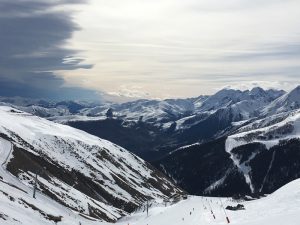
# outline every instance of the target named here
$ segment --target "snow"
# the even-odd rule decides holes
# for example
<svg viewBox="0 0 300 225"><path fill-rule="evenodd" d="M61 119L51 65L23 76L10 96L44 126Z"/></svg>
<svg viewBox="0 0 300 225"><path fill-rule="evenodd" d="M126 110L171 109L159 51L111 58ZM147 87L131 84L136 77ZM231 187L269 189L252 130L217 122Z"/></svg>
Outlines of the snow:
<svg viewBox="0 0 300 225"><path fill-rule="evenodd" d="M284 224L291 225L298 225L300 220L300 180L297 180L288 184L279 190L265 198L253 201L235 202L231 199L225 198L211 198L191 196L186 200L180 202L174 205L169 205L165 207L162 205L150 209L148 218L145 212L139 212L123 219L117 224L124 225L128 224L133 225L187 225L199 224L203 225L222 224L227 224L226 217L222 205L225 207L229 205L235 206L239 203L245 205L245 210L237 211L232 211L226 210L226 213L232 224L245 225L263 225L267 224L274 225L280 225ZM216 217L216 219L214 219L210 211L210 205Z"/></svg>
<svg viewBox="0 0 300 225"><path fill-rule="evenodd" d="M284 140L295 138L300 138L300 110L296 110L288 113L289 114L279 114L279 120L274 116L261 120L257 120L246 126L239 129L236 134L229 136L226 141L226 151L230 153L232 149L250 143L261 143L265 145L268 150L273 146L278 145L279 141ZM279 130L289 125L292 126L293 130L287 133L283 133ZM259 137L265 136L267 138L271 132L274 135L277 136L267 140L263 140ZM280 118L283 117L283 119Z"/></svg>
<svg viewBox="0 0 300 225"><path fill-rule="evenodd" d="M35 210L30 207L26 206L26 202L34 206L47 214L50 214L54 216L63 216L63 218L68 218L69 222L67 223L62 222L61 224L71 224L70 221L74 220L78 221L80 220L85 221L85 218L79 218L78 214L67 208L59 204L43 194L39 192L36 193L36 199L33 199L32 194L33 192L31 188L23 183L7 171L4 166L9 158L11 154L12 150L12 144L4 139L0 138L0 177L1 175L0 184L0 224L11 224L9 225L18 224L52 224L54 223L45 219L42 214ZM3 222L2 219L4 218L6 219ZM1 215L4 217L1 219ZM107 208L109 206L104 206ZM76 222L72 222L73 224Z"/></svg>
<svg viewBox="0 0 300 225"><path fill-rule="evenodd" d="M251 174L251 168L248 163L255 157L257 153L253 153L245 162L241 163L237 155L233 154L232 151L235 148L251 143L260 143L265 145L267 149L269 149L274 146L278 145L281 140L286 140L294 138L300 138L300 110L289 114L289 116L282 116L285 118L278 120L274 119L274 116L266 119L255 121L246 126L239 129L236 134L227 137L225 145L225 150L229 153L231 158L233 162L243 174L247 183L248 183L251 190L254 191L253 187L250 174ZM289 125L294 129L290 132L282 133L282 129ZM272 134L272 138L268 140L270 134ZM262 137L266 137L263 140Z"/></svg>
<svg viewBox="0 0 300 225"><path fill-rule="evenodd" d="M242 163L241 164L239 157L238 159L237 155L233 154L232 151L235 147L237 147L246 143L247 142L236 141L235 139L228 137L225 144L225 150L230 154L230 158L231 158L233 162L244 176L246 181L250 188L253 193L254 189L252 183L250 174L251 172L251 168L248 164L256 155L256 153L252 153L252 154L248 159L248 160Z"/></svg>
<svg viewBox="0 0 300 225"><path fill-rule="evenodd" d="M236 154L232 153L232 150L238 147L251 143L259 143L264 144L267 150L279 144L279 142L283 140L287 140L295 138L300 138L300 110L296 110L291 112L274 115L263 119L255 120L251 123L243 127L236 131L236 134L227 137L225 145L225 150L229 153L231 158L233 162L243 174L247 183L248 183L251 190L253 191L253 187L251 179L251 168L248 163L255 157L257 153L253 153L245 162L241 163L240 160ZM268 171L271 169L273 159L272 161ZM262 190L263 184L261 188Z"/></svg>
<svg viewBox="0 0 300 225"><path fill-rule="evenodd" d="M139 174L145 177L151 177L151 171L146 168L144 162L121 148L111 143L70 127L48 121L31 115L27 113L17 111L9 107L0 107L0 132L11 136L14 145L20 144L11 133L17 134L24 140L53 159L70 168L80 168L88 177L91 172L86 165L93 167L107 176L111 176L111 172L135 179L138 184L143 181ZM83 216L79 213L63 206L37 191L37 199L32 199L32 187L20 177L25 176L32 178L33 174L27 173L21 173L19 179L12 176L5 168L6 164L11 158L12 142L0 138L0 145L0 197L0 224L7 225L21 224L26 225L39 224L54 224L54 222L45 218L46 213L57 217L62 216L62 221L57 224L68 225L80 224L85 225L106 225L110 224L98 220L94 221ZM122 218L116 225L186 225L201 224L205 225L218 224L227 224L224 211L221 205L237 205L232 199L224 198L213 198L189 196L187 200L165 206L161 201L163 196L153 188L147 189L136 184L136 189L153 197L157 204L150 208L148 217L142 210ZM263 225L267 224L278 225L286 224L291 225L298 225L300 220L300 180L295 180L265 198L248 202L241 202L247 210L237 211L225 211L232 224L247 225ZM52 191L61 193L62 188L66 190L65 194L70 196L65 203L76 207L70 199L75 198L84 205L91 204L87 196L77 191L60 180L53 178L48 180L39 177L40 183L49 186ZM95 154L99 151L105 151L115 157L126 161L121 171L108 161L96 162ZM121 197L130 201L136 200L123 190L108 182L106 187ZM92 201L99 205L113 218L118 217L118 211L105 203ZM295 125L295 132L300 131L299 114L295 113L287 119ZM67 147L62 144L62 139L75 147L75 152L83 158L75 160ZM234 138L225 143L228 149L235 145ZM131 165L138 173L129 169L126 165ZM247 170L242 163L241 168L246 174ZM217 218L215 220L211 214L211 209ZM36 155L40 151L32 150ZM214 184L219 185L222 180ZM37 210L33 210L32 204Z"/></svg>
<svg viewBox="0 0 300 225"><path fill-rule="evenodd" d="M299 86L287 93L278 98L262 110L262 115L266 115L264 116L276 114L284 112L287 112L291 110L296 109L300 107L300 86Z"/></svg>
<svg viewBox="0 0 300 225"><path fill-rule="evenodd" d="M166 207L164 203L158 203L149 209L149 215L147 216L145 211L141 210L129 216L123 218L115 224L120 225L188 225L199 224L204 225L223 224L227 224L226 217L227 215L231 224L244 225L263 225L267 224L274 225L280 225L284 224L291 225L298 225L300 220L300 180L298 179L288 184L272 194L264 198L252 201L236 202L228 198L220 198L193 196L188 196L188 199L179 202L175 204L168 203ZM66 225L75 225L80 223L83 225L110 225L108 223L86 219L79 214L58 205L49 200L39 198L35 199L25 193L5 184L0 182L0 215L6 215L7 220L0 219L0 223L4 225L12 225L19 224L28 225L37 224L41 225L54 223L46 219L38 212L33 210L29 207L25 207L19 199L22 199L29 203L34 205L48 214L56 216L62 216L62 221L57 224ZM234 206L239 203L245 205L245 210L237 211L233 211L225 210L225 215L223 207L230 205ZM16 199L12 202L4 193ZM216 218L215 220L210 210L212 210Z"/></svg>
<svg viewBox="0 0 300 225"><path fill-rule="evenodd" d="M2 163L6 162L10 156L12 144L28 151L36 155L42 155L43 159L55 164L59 165L69 171L75 170L97 183L108 193L114 198L118 199L138 205L142 203L143 199L129 193L127 189L117 184L114 177L118 178L143 196L148 196L155 199L162 199L167 196L153 185L149 184L145 185L148 179L157 179L153 174L153 170L149 168L145 161L135 156L131 153L120 147L112 143L71 127L49 121L33 115L5 106L0 106L0 133L6 135L11 138L11 143L2 139L0 141L0 153L2 157ZM81 193L74 188L51 176L49 180L39 179L40 185L46 186L48 190L58 198L65 202L68 206L87 213L88 205L100 207L102 212L104 212L109 218L116 219L125 213L121 210L95 200ZM19 178L22 182L17 179L17 183L14 183L16 179L8 176L4 166L0 171L4 179L28 192L32 192L31 185L27 181L35 176L27 172L20 174ZM170 187L164 186L166 191L180 190L164 178L160 178ZM168 189L173 186L175 189Z"/></svg>
<svg viewBox="0 0 300 225"><path fill-rule="evenodd" d="M22 184L21 183L18 179L9 173L5 168L6 163L8 162L11 156L12 150L12 144L2 138L0 138L0 176L2 177L2 181L7 182L11 184L21 188L26 191L28 191L28 188Z"/></svg>
<svg viewBox="0 0 300 225"><path fill-rule="evenodd" d="M191 147L198 146L201 144L199 143L193 143L195 144L186 145L178 148L169 153L169 155L171 155L175 153L176 152L188 149Z"/></svg>
<svg viewBox="0 0 300 225"><path fill-rule="evenodd" d="M52 116L47 118L48 120L63 124L65 124L69 122L84 121L99 121L107 119L107 117L105 116L96 116L90 117L92 116L78 115L66 115L62 116Z"/></svg>
<svg viewBox="0 0 300 225"><path fill-rule="evenodd" d="M54 222L47 219L38 211L33 209L25 203L33 205L44 213L49 214L55 216L62 216L62 221L58 224L64 225L79 224L79 221L84 224L100 224L87 219L86 219L79 214L67 208L62 206L50 199L38 194L35 200L30 193L25 193L22 191L8 185L0 181L0 224L3 225L21 225L19 224L28 225L36 224L40 225L49 224L54 224ZM6 219L7 220L1 219L1 215L5 215ZM107 224L105 223L101 223L102 225Z"/></svg>

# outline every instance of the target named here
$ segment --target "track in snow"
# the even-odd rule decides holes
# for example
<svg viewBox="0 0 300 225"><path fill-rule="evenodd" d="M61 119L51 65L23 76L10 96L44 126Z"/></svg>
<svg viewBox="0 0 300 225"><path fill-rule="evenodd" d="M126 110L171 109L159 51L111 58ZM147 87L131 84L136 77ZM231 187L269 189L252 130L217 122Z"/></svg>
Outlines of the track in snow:
<svg viewBox="0 0 300 225"><path fill-rule="evenodd" d="M5 166L8 160L11 155L13 149L13 145L8 141L2 138L0 138L0 176L1 176L3 180L2 181L14 186L28 193L30 190L31 189L19 181L16 177L11 174L6 170Z"/></svg>

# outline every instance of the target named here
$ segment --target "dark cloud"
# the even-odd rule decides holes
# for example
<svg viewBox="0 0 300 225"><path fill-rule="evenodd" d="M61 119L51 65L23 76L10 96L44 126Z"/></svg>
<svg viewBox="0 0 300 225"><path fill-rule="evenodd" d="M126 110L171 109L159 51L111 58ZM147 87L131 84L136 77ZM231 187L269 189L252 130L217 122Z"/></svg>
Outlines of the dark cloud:
<svg viewBox="0 0 300 225"><path fill-rule="evenodd" d="M70 98L73 93L77 97L95 94L93 91L86 90L79 88L65 88L63 79L54 75L57 70L74 70L80 68L88 69L92 66L84 64L82 59L76 57L78 51L73 50L63 47L66 42L72 37L73 32L79 29L77 25L72 21L72 13L60 10L54 10L53 7L71 4L83 3L86 1L80 0L51 0L47 1L33 0L1 0L0 3L0 70L0 95L13 96L40 97L57 98Z"/></svg>
<svg viewBox="0 0 300 225"><path fill-rule="evenodd" d="M56 100L77 100L100 101L100 94L96 93L95 91L69 87L58 87L52 86L51 88L46 86L30 85L29 81L28 83L23 83L6 79L0 78L0 95L3 96L12 97L19 96L27 98L49 99ZM50 81L53 82L51 75L50 77ZM42 81L45 82L45 80Z"/></svg>

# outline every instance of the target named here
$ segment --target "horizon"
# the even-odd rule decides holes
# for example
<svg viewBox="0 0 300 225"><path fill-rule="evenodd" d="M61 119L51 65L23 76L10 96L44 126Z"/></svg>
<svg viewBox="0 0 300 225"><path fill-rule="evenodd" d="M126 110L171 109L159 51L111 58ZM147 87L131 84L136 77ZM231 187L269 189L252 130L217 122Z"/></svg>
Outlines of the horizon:
<svg viewBox="0 0 300 225"><path fill-rule="evenodd" d="M299 78L299 40L298 23L300 16L297 10L300 6L300 2L293 0L284 1L270 0L262 2L243 0L232 0L225 3L205 0L172 1L168 0L150 2L146 1L126 0L121 3L115 0L108 2L100 0L58 0L44 1L32 0L18 1L3 0L0 4L0 29L5 31L0 34L1 59L0 68L0 96L18 96L30 98L99 100L124 101L135 99L153 99L186 98L202 95L210 95L225 87L245 89L257 86L265 88L279 88L287 91L293 89Z"/></svg>
<svg viewBox="0 0 300 225"><path fill-rule="evenodd" d="M289 90L286 90L278 88L265 88L258 86L254 86L250 88L240 89L236 87L224 87L209 95L198 95L190 97L182 98L167 98L163 99L155 98L130 98L126 97L122 98L121 97L117 98L113 98L104 100L96 99L98 100L84 99L58 99L36 98L17 96L0 96L0 101L3 100L7 99L12 100L24 100L41 101L45 101L54 103L65 102L79 102L77 103L84 102L90 104L120 104L133 102L146 100L151 101L158 101L175 100L196 99L200 97L204 97L206 96L208 97L213 96L220 92L224 90L232 90L244 92L250 92L254 89L256 88L260 88L264 90L265 91L271 91L269 90L278 91L283 91L284 93L285 94L290 92L294 90L295 89L300 87L300 84L294 86L296 87Z"/></svg>

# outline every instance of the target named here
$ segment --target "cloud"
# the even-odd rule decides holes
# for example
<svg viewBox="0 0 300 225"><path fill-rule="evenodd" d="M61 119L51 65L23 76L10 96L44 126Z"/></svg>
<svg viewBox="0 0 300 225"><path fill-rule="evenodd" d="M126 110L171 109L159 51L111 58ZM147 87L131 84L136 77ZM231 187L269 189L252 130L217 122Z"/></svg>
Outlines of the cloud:
<svg viewBox="0 0 300 225"><path fill-rule="evenodd" d="M126 98L140 99L149 98L150 96L150 94L144 91L142 86L132 85L121 85L120 89L114 92L109 92L106 94L117 97Z"/></svg>
<svg viewBox="0 0 300 225"><path fill-rule="evenodd" d="M237 89L240 90L250 90L255 87L261 87L265 89L272 89L281 90L285 90L289 91L297 87L297 84L290 82L269 81L262 81L259 80L255 81L250 81L241 83L239 82L232 82L232 84L230 85L224 86L223 88ZM215 90L218 91L220 90Z"/></svg>
<svg viewBox="0 0 300 225"><path fill-rule="evenodd" d="M55 98L69 98L71 92L77 93L76 96L92 94L91 91L80 88L68 88L64 87L65 82L63 78L57 76L57 71L74 70L81 68L88 69L93 66L84 63L82 59L77 56L79 51L64 47L75 31L79 30L79 27L73 22L71 10L62 10L58 7L64 7L67 9L70 4L84 3L86 1L80 0L51 0L47 1L31 0L1 0L0 5L0 50L0 95L14 96L18 95L23 96Z"/></svg>
<svg viewBox="0 0 300 225"><path fill-rule="evenodd" d="M93 95L84 88L110 93L121 98L136 97L146 98L187 97L213 93L217 89L227 85L253 82L257 81L266 82L270 81L285 82L287 90L295 83L299 82L299 69L300 53L299 40L300 2L296 0L281 1L277 0L230 0L222 2L217 0L123 0L91 0L87 2L82 0L0 0L0 76L1 80L0 93L11 84L11 90L16 90L15 84L21 91L25 86L29 92L38 93L44 96L54 96L65 96L66 85L81 87L77 92L86 96ZM74 15L70 8L77 10ZM6 87L1 88L6 81ZM73 46L71 49L64 46Z"/></svg>
<svg viewBox="0 0 300 225"><path fill-rule="evenodd" d="M248 51L226 54L220 60L238 61L257 60L284 59L282 60L286 59L290 60L293 58L299 59L300 57L300 42L291 41L287 43L280 43L282 42L276 43L264 43L257 46L256 45L254 49L249 49Z"/></svg>
<svg viewBox="0 0 300 225"><path fill-rule="evenodd" d="M291 84L299 82L299 26L300 16L299 12L300 2L296 0L281 1L277 0L230 0L226 1L210 0L155 0L151 1L143 0L126 0L122 1L114 0L92 0L77 17L78 24L84 28L83 32L78 32L74 41L87 50L84 54L95 66L83 75L91 81L86 86L93 88L98 88L107 92L122 95L137 95L133 93L129 94L121 91L123 86L143 86L143 91L153 98L196 96L202 94L211 94L217 89L235 83L258 81L268 82L274 80ZM79 73L76 79L80 80L81 75Z"/></svg>

